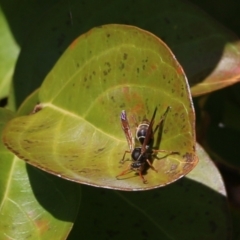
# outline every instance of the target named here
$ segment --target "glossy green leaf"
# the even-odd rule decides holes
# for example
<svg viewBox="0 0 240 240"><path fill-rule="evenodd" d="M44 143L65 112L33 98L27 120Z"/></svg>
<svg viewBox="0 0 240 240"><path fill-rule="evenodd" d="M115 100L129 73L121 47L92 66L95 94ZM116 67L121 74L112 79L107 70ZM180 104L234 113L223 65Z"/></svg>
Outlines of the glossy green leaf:
<svg viewBox="0 0 240 240"><path fill-rule="evenodd" d="M145 239L159 239L163 240L176 239L192 240L197 239L211 240L230 239L232 227L224 185L218 170L201 147L197 145L197 152L199 159L199 163L190 174L175 183L164 188L141 192L122 192L99 189L87 187L83 187L83 195L82 204L80 208L80 213L71 233L67 240L84 239L97 239L101 240L108 239L130 239L134 240ZM91 227L94 221L94 228Z"/></svg>
<svg viewBox="0 0 240 240"><path fill-rule="evenodd" d="M40 89L39 98L42 110L32 115L14 119L5 129L4 142L6 146L21 158L35 166L57 175L74 181L91 185L124 190L142 190L163 186L176 180L188 173L197 163L195 152L194 113L187 81L182 69L170 51L162 41L150 33L134 27L123 25L108 25L98 28L94 28L74 41L49 74ZM128 112L130 125L134 128L135 119L142 122L143 117L150 118L156 105L158 109L156 123L160 120L161 116L166 110L168 106L172 107L165 120L160 149L179 153L166 156L166 154L158 154L158 159L154 160L154 165L159 171L158 173L148 170L147 175L148 184L143 184L139 177L131 172L118 181L115 177L128 167L131 162L119 163L124 153L128 148L120 123L120 114L123 108Z"/></svg>
<svg viewBox="0 0 240 240"><path fill-rule="evenodd" d="M8 96L14 67L19 50L19 49L11 35L10 31L1 8L0 9L0 60L0 99L1 99Z"/></svg>
<svg viewBox="0 0 240 240"><path fill-rule="evenodd" d="M48 240L56 239L57 234L59 239L65 239L72 227L72 223L75 218L80 201L79 197L80 193L77 185L43 172L31 166L26 164L15 156L5 148L1 140L0 147L0 232L0 239L27 239L32 240L41 239ZM14 117L12 112L4 109L0 109L0 137L2 134L2 130L7 121Z"/></svg>
<svg viewBox="0 0 240 240"><path fill-rule="evenodd" d="M217 193L223 196L227 197L225 186L222 177L217 168L203 148L198 144L195 146L197 146L196 151L197 149L197 155L199 159L199 163L198 164L186 177L192 180L202 184L208 187Z"/></svg>
<svg viewBox="0 0 240 240"><path fill-rule="evenodd" d="M228 43L225 43L225 46L223 50L222 55L219 61L211 72L210 74L203 79L198 83L191 88L191 92L193 96L196 96L204 94L221 89L236 83L239 82L240 76L240 43L239 39L235 39ZM209 52L211 52L211 49L209 49Z"/></svg>
<svg viewBox="0 0 240 240"><path fill-rule="evenodd" d="M149 31L158 36L166 42L173 52L184 69L188 78L190 84L193 88L192 92L195 96L227 86L236 82L239 77L239 47L238 38L220 25L214 20L203 12L186 1L174 0L142 0L137 2L131 0L127 1L117 0L113 1L105 0L98 2L94 0L83 1L79 0L72 0L70 1L61 1L43 15L37 25L28 36L24 45L16 67L14 78L14 86L16 89L16 100L18 107L26 97L33 91L38 88L47 74L67 47L76 37L94 27L105 24L114 23L133 25ZM25 0L25 9L29 9L29 18L27 15L27 20L31 19L31 13L36 12L35 8L31 8L32 4L28 4ZM17 24L14 25L19 27L18 32L24 32L22 25ZM27 14L25 10L21 14ZM15 15L12 15L16 22ZM28 29L29 25L23 28ZM195 88L195 84L200 84ZM18 18L18 22L22 20Z"/></svg>

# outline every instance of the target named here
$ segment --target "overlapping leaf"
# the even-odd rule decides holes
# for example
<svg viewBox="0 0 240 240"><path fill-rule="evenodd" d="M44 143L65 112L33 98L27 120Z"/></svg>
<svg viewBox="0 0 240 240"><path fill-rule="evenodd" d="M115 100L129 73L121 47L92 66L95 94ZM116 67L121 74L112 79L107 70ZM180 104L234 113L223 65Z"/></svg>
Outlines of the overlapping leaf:
<svg viewBox="0 0 240 240"><path fill-rule="evenodd" d="M46 78L39 92L39 98L41 110L32 115L13 119L5 130L4 139L6 146L21 158L33 165L59 176L82 183L110 188L128 190L139 190L152 188L165 185L188 173L196 165L195 146L194 115L189 90L185 76L181 67L165 44L152 34L134 27L119 25L108 25L98 28L94 28L74 41ZM119 164L124 152L128 147L124 135L121 129L119 117L122 109L126 110L129 115L130 125L134 127L134 121L140 121L145 117L150 118L156 105L158 108L156 124L168 106L172 107L165 120L160 149L179 152L179 154L166 156L160 153L153 165L158 169L158 174L148 169L147 176L148 184L144 184L134 173L130 173L121 180L115 178L120 172L129 167L129 160L123 164Z"/></svg>
<svg viewBox="0 0 240 240"><path fill-rule="evenodd" d="M79 188L74 184L60 179L27 165L6 149L1 140L0 145L0 239L55 239L57 233L59 238L65 239L71 229L73 221L76 215L80 201L79 200ZM0 137L2 134L2 130L7 121L14 117L13 113L4 109L0 109Z"/></svg>

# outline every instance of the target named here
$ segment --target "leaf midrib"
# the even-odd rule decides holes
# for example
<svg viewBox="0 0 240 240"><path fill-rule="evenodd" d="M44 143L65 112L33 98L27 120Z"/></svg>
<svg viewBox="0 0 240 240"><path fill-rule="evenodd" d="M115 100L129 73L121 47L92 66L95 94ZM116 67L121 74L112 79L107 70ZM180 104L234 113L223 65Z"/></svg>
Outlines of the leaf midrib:
<svg viewBox="0 0 240 240"><path fill-rule="evenodd" d="M105 132L101 129L96 127L96 126L91 123L87 121L82 117L74 113L64 109L52 104L53 103L43 103L42 106L44 107L48 107L52 109L65 115L67 115L71 117L76 118L80 120L82 120L86 122L92 127L101 133L114 140L115 141L120 142L118 143L122 142L125 142L125 140L123 140L119 139L112 135Z"/></svg>

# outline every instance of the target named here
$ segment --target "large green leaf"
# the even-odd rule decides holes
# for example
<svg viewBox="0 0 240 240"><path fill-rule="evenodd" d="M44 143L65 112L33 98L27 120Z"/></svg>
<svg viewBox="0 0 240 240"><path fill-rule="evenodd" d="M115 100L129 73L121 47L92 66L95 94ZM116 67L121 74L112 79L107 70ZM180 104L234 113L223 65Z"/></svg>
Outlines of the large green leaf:
<svg viewBox="0 0 240 240"><path fill-rule="evenodd" d="M10 122L5 130L4 139L6 146L21 158L35 166L62 177L85 184L125 190L140 190L162 186L174 181L188 173L197 163L195 152L194 112L186 79L182 69L170 51L162 41L150 33L134 27L122 25L107 25L99 28L94 28L74 41L49 74L40 89L39 94L40 105L42 109L33 115L17 118ZM120 114L122 109L126 110L129 115L130 125L134 127L134 119L140 121L145 117L150 118L156 105L158 108L156 124L169 105L172 108L165 119L160 148L164 150L179 152L179 154L173 154L164 158L165 154L158 154L159 159L154 161L154 166L159 170L157 174L149 169L147 176L149 184L143 184L139 177L131 173L119 181L115 177L130 165L128 161L123 164L119 163L125 151L128 147L120 125Z"/></svg>
<svg viewBox="0 0 240 240"><path fill-rule="evenodd" d="M0 147L0 239L27 239L32 240L41 239L48 240L56 239L56 233L59 239L65 239L71 229L74 220L80 203L80 194L79 187L75 184L64 180L43 172L31 166L26 164L15 156L5 148L1 140ZM12 112L4 109L0 109L0 137L2 134L2 130L7 121L14 117Z"/></svg>
<svg viewBox="0 0 240 240"><path fill-rule="evenodd" d="M78 218L67 240L84 239L111 239L115 240L120 239L130 239L134 240L145 239L156 239L167 240L171 239L198 240L208 240L231 239L231 233L232 225L230 217L224 184L218 170L201 147L197 144L197 152L199 159L199 163L190 174L175 183L164 188L141 192L122 192L99 189L87 187L83 187L83 196ZM91 226L94 222L94 228Z"/></svg>

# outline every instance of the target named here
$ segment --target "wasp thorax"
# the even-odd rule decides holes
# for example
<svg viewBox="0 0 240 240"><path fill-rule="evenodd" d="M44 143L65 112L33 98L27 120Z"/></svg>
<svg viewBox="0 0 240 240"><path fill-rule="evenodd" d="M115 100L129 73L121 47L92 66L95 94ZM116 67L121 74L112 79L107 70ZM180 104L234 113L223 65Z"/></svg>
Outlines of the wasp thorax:
<svg viewBox="0 0 240 240"><path fill-rule="evenodd" d="M137 128L136 133L136 137L138 141L139 141L142 145L146 136L149 125L150 124L144 123L142 124L140 124Z"/></svg>
<svg viewBox="0 0 240 240"><path fill-rule="evenodd" d="M144 141L147 134L148 128L149 128L149 124L147 121L146 123L144 122L138 126L136 132L136 138L142 145Z"/></svg>

